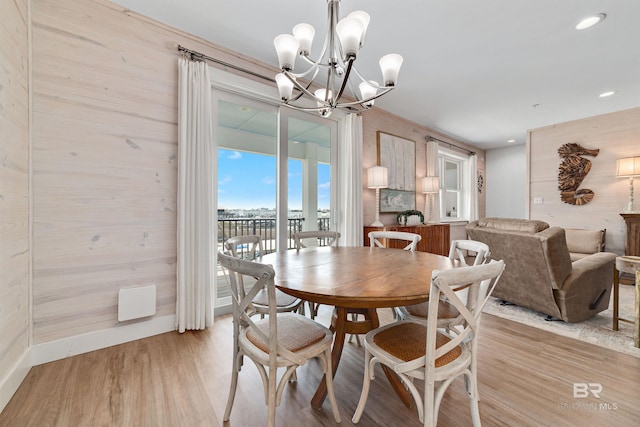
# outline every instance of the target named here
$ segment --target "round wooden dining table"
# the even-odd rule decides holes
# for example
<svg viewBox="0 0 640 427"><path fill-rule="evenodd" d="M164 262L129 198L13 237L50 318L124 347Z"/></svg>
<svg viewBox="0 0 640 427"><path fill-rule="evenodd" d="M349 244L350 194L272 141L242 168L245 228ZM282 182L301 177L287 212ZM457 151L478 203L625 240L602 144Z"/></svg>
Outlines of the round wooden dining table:
<svg viewBox="0 0 640 427"><path fill-rule="evenodd" d="M424 252L414 252L397 249L362 247L316 247L276 252L263 256L260 262L272 265L276 273L275 280L277 288L286 293L307 301L335 307L331 323L334 339L332 350L332 367L334 377L337 370L347 334L363 334L379 326L376 308L392 307L415 304L428 300L432 271L450 269L454 264L446 257ZM385 374L406 406L411 407L413 400L396 375L385 369ZM319 409L326 396L326 383L323 378L311 402L314 408ZM364 315L364 320L351 321L351 312Z"/></svg>

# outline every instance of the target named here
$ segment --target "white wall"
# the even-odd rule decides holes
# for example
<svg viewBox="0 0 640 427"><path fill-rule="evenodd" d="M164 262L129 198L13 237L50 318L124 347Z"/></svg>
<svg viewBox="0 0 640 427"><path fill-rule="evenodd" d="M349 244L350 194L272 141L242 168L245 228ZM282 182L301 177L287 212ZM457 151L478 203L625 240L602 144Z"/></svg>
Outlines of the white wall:
<svg viewBox="0 0 640 427"><path fill-rule="evenodd" d="M495 217L527 218L527 210L526 206L528 181L526 172L527 166L526 145L516 145L504 148L489 150L486 153L486 217Z"/></svg>

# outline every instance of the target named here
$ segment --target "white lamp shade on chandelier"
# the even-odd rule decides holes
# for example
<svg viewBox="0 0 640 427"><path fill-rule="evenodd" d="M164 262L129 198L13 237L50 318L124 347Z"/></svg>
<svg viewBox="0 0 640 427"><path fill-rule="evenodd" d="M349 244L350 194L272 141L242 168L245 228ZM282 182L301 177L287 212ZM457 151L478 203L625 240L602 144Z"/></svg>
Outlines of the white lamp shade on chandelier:
<svg viewBox="0 0 640 427"><path fill-rule="evenodd" d="M373 189L378 188L388 188L388 168L380 166L375 166L367 169L367 183L368 187Z"/></svg>
<svg viewBox="0 0 640 427"><path fill-rule="evenodd" d="M372 108L375 99L387 93L395 87L403 60L402 56L395 54L386 55L380 59L379 63L382 74L382 87L375 80L367 80L355 69L354 62L363 45L370 20L370 16L365 11L353 11L344 18L339 20L339 8L340 0L327 0L328 8L328 31L318 60L310 58L315 31L314 27L304 22L293 27L292 34L281 34L275 38L274 43L277 54L279 66L282 72L275 77L282 102L290 107L305 111L316 111L325 116L330 115L333 110L337 108L350 112L359 112ZM298 56L310 67L302 73L294 73L295 63ZM317 79L321 88L315 91L310 90ZM353 83L349 78L356 75L358 83ZM343 97L347 92L350 99L343 102ZM294 96L293 91L294 87L299 92ZM311 99L311 103L303 101Z"/></svg>
<svg viewBox="0 0 640 427"><path fill-rule="evenodd" d="M630 157L618 159L616 163L616 176L620 178L629 178L629 199L627 207L622 211L626 213L638 213L634 205L634 191L633 182L634 178L640 176L640 156L636 156L634 157Z"/></svg>

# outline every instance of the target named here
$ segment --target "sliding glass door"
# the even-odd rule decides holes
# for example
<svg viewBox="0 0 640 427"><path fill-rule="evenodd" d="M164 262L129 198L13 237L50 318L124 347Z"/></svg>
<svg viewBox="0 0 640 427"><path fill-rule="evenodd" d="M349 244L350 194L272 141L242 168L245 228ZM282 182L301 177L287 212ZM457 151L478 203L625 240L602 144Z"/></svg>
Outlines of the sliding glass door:
<svg viewBox="0 0 640 427"><path fill-rule="evenodd" d="M256 234L261 236L265 253L293 248L291 233L303 230L336 229L335 218L331 218L332 194L332 175L333 143L337 136L337 125L332 121L287 109L280 110L277 106L221 91L213 91L214 133L217 144L217 217L213 219L217 224L217 250L222 250L223 244L228 238L239 235ZM216 279L216 308L230 305L228 281L219 267Z"/></svg>

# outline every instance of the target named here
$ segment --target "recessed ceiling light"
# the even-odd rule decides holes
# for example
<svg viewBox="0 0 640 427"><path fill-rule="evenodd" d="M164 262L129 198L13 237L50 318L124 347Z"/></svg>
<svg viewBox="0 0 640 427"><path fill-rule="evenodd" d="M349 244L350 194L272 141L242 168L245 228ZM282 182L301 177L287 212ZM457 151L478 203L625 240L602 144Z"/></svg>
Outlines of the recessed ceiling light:
<svg viewBox="0 0 640 427"><path fill-rule="evenodd" d="M517 141L514 139L510 139L506 141L508 142L506 143L513 143Z"/></svg>
<svg viewBox="0 0 640 427"><path fill-rule="evenodd" d="M588 17L580 21L575 27L576 30L583 30L591 27L601 22L606 18L606 14L602 13L598 13L598 14L591 16Z"/></svg>
<svg viewBox="0 0 640 427"><path fill-rule="evenodd" d="M610 96L616 93L615 91L609 91L602 93L598 96L602 98Z"/></svg>

